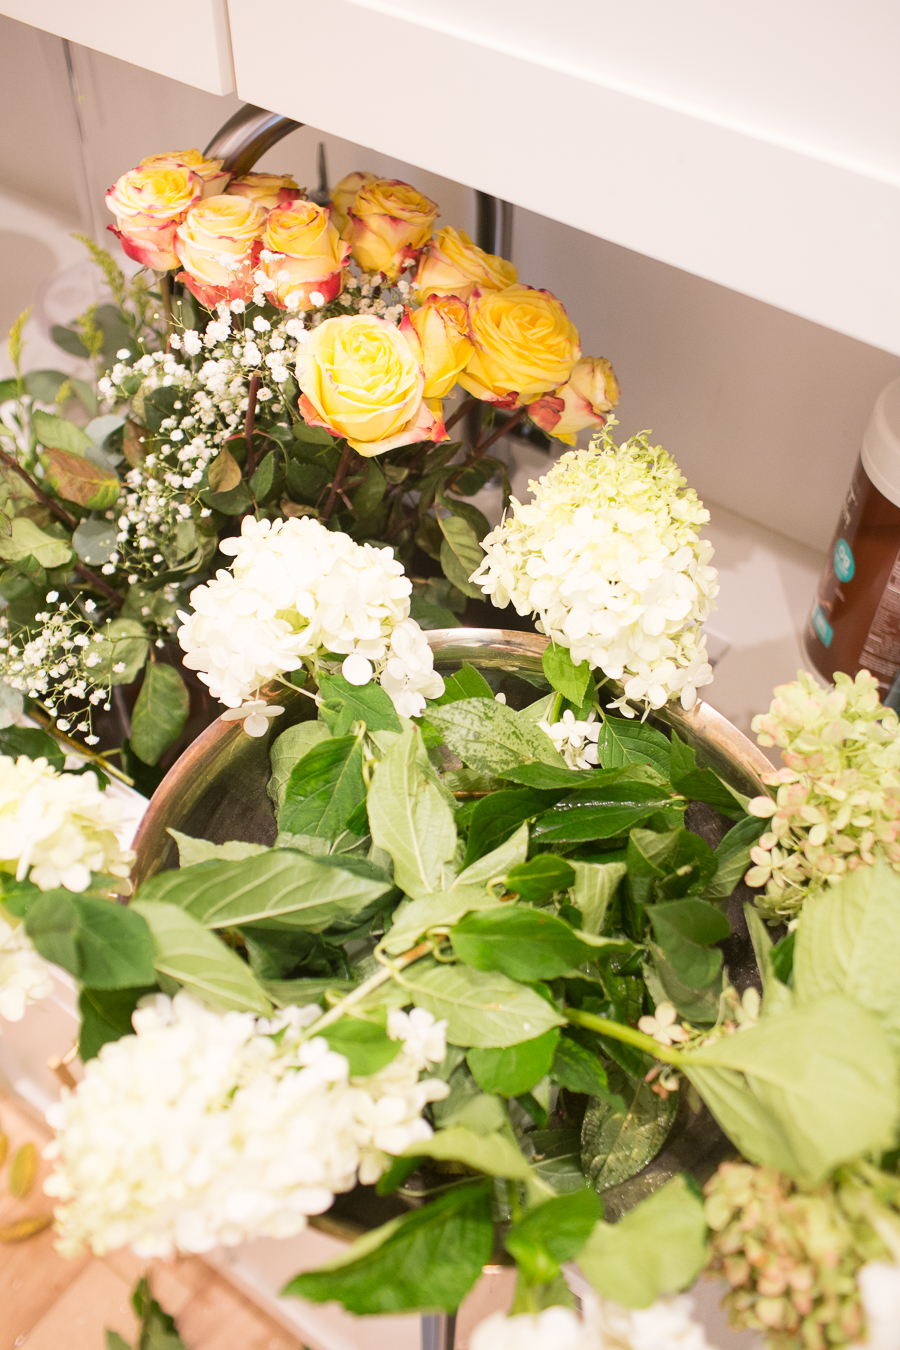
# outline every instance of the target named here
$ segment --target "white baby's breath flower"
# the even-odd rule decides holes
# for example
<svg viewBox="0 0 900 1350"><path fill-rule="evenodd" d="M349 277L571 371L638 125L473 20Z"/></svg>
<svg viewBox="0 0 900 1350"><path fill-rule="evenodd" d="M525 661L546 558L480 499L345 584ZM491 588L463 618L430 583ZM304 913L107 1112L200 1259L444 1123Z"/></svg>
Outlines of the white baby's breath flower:
<svg viewBox="0 0 900 1350"><path fill-rule="evenodd" d="M12 1022L20 1020L29 1004L46 997L53 992L53 980L49 965L37 952L25 932L23 924L11 925L0 913L0 1017Z"/></svg>
<svg viewBox="0 0 900 1350"><path fill-rule="evenodd" d="M605 428L586 451L567 452L542 479L530 484L533 500L525 506L513 499L513 513L484 539L485 559L472 577L499 608L512 601L519 615L539 614L538 629L569 650L576 665L584 661L624 684L625 697L655 709L676 696L686 709L694 705L698 689L712 680L701 626L710 613L718 586L710 545L698 537L698 528L710 517L664 450L650 447L645 434L616 447Z"/></svg>
<svg viewBox="0 0 900 1350"><path fill-rule="evenodd" d="M121 807L100 789L95 774L58 774L45 759L10 758L0 755L0 866L19 880L29 879L43 891L61 887L77 892L87 889L92 871L127 878L134 854L120 849L114 832L121 823Z"/></svg>
<svg viewBox="0 0 900 1350"><path fill-rule="evenodd" d="M261 1236L288 1237L302 1230L309 1215L325 1212L336 1194L378 1179L394 1154L430 1137L431 1129L420 1113L429 1102L447 1096L447 1084L435 1079L420 1080L421 1033L410 1030L411 1052L404 1046L388 1067L369 1077L351 1078L347 1058L331 1051L323 1038L301 1039L319 1009L286 1009L275 1021L257 1022L251 1014L212 1012L182 992L171 1001L161 994L141 1007L132 1018L136 1034L108 1044L87 1064L83 1081L47 1114L58 1135L45 1154L58 1162L45 1189L63 1203L55 1210L62 1250L72 1254L89 1244L98 1255L128 1243L142 1256L167 1256L176 1251L201 1252Z"/></svg>

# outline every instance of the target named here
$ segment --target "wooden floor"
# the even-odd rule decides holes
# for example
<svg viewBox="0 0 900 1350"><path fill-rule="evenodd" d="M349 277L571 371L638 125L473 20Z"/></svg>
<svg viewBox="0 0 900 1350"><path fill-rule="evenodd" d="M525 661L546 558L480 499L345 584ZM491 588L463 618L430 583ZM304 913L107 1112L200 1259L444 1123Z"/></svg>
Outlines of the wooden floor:
<svg viewBox="0 0 900 1350"><path fill-rule="evenodd" d="M52 1230L48 1230L20 1243L0 1243L0 1350L105 1350L105 1328L115 1329L132 1345L136 1325L129 1299L132 1287L148 1267L126 1250L101 1259L86 1255L65 1261L54 1249ZM199 1258L185 1258L172 1263L150 1262L149 1274L154 1294L164 1308L174 1316L187 1350L304 1350L300 1342L239 1293ZM28 1196L20 1200L9 1194L9 1163L21 1145L31 1140L40 1152L50 1134L44 1122L17 1101L0 1093L0 1130L9 1138L9 1154L0 1172L0 1226L6 1226L26 1216L50 1212L53 1202L43 1194L42 1184L51 1164L41 1161L37 1178Z"/></svg>

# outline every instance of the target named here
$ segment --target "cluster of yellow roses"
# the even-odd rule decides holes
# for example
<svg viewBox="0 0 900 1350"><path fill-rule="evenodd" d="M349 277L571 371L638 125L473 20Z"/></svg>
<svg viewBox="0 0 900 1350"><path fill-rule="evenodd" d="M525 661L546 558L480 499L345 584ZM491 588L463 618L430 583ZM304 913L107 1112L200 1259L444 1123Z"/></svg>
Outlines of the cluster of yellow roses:
<svg viewBox="0 0 900 1350"><path fill-rule="evenodd" d="M458 383L473 397L506 409L522 409L544 431L571 445L580 429L600 426L618 401L619 387L608 360L581 356L578 333L558 299L547 291L520 285L514 265L477 247L464 232L448 227L434 231L439 207L408 184L360 172L348 175L335 187L330 208L308 201L290 175L252 173L232 179L221 164L192 150L150 157L118 180L105 197L124 249L134 259L161 272L181 266L179 277L205 307L264 296L277 307L293 311L318 309L340 296L347 282L349 261L389 286L408 273L399 290L417 304L405 307L399 325L360 303L358 313L339 314L313 325L297 352L301 413L310 425L323 426L366 456L416 441L445 439L440 400Z"/></svg>

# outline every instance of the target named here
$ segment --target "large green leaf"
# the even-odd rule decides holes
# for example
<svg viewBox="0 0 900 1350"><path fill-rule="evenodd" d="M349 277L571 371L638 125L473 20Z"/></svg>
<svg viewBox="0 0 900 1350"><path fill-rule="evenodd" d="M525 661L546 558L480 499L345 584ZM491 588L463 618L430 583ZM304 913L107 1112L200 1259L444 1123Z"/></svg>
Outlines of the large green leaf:
<svg viewBox="0 0 900 1350"><path fill-rule="evenodd" d="M645 1308L662 1295L674 1293L691 1285L707 1260L707 1233L702 1200L682 1176L677 1176L638 1205L614 1225L602 1221L596 1225L576 1260L586 1276L599 1295L630 1307Z"/></svg>
<svg viewBox="0 0 900 1350"><path fill-rule="evenodd" d="M591 1099L585 1115L582 1128L582 1168L597 1191L601 1191L624 1181L642 1169L661 1149L672 1125L677 1107L677 1099L673 1094L664 1100L644 1082L631 1079L617 1066L609 1072L608 1081L613 1094ZM621 1099L621 1108L615 1103Z"/></svg>
<svg viewBox="0 0 900 1350"><path fill-rule="evenodd" d="M373 867L357 864L345 866L307 856L292 849L270 850L233 862L220 859L161 874L142 885L139 898L179 907L208 928L223 928L277 919L293 927L321 931L339 916L356 913L390 889L390 882Z"/></svg>
<svg viewBox="0 0 900 1350"><path fill-rule="evenodd" d="M102 630L103 640L91 649L100 656L100 663L95 669L98 678L108 678L113 685L133 683L146 661L149 651L149 638L142 624L133 619L119 618L107 623L106 627Z"/></svg>
<svg viewBox="0 0 900 1350"><path fill-rule="evenodd" d="M463 663L461 669L454 674L444 678L444 693L437 699L433 701L433 707L476 697L494 700L494 692L481 673L468 663Z"/></svg>
<svg viewBox="0 0 900 1350"><path fill-rule="evenodd" d="M529 834L527 825L523 824L507 839L497 847L479 857L463 869L455 881L453 886L486 885L492 882L501 880L525 865L528 851Z"/></svg>
<svg viewBox="0 0 900 1350"><path fill-rule="evenodd" d="M331 1050L341 1054L348 1060L351 1074L357 1076L368 1076L378 1072L395 1059L401 1048L401 1042L390 1038L384 1028L376 1022L345 1016L322 1032Z"/></svg>
<svg viewBox="0 0 900 1350"><path fill-rule="evenodd" d="M216 860L238 861L270 851L267 846L241 841L229 841L223 844L215 844L209 841L188 836L170 827L166 830L177 844L179 852L179 867L185 869L198 863Z"/></svg>
<svg viewBox="0 0 900 1350"><path fill-rule="evenodd" d="M34 408L31 415L32 426L39 444L49 449L56 449L65 451L75 455L82 455L92 445L92 441L82 428L63 417Z"/></svg>
<svg viewBox="0 0 900 1350"><path fill-rule="evenodd" d="M663 734L647 723L606 715L603 720L603 724L598 741L598 748L601 764L608 769L634 763L649 763L666 778L668 777L670 752L669 741Z"/></svg>
<svg viewBox="0 0 900 1350"><path fill-rule="evenodd" d="M468 965L482 971L500 971L515 980L532 981L557 978L594 955L566 922L549 911L512 904L502 904L491 908L469 913L451 929L450 941L457 956Z"/></svg>
<svg viewBox="0 0 900 1350"><path fill-rule="evenodd" d="M871 1014L841 995L833 995L762 1019L757 1025L683 1056L683 1068L726 1133L749 1160L785 1173L804 1185L816 1185L837 1165L867 1153L882 1151L893 1146L900 1103L895 1060L885 1032Z"/></svg>
<svg viewBox="0 0 900 1350"><path fill-rule="evenodd" d="M531 1091L550 1070L560 1033L558 1028L552 1028L541 1036L510 1047L499 1049L470 1049L467 1054L467 1062L474 1078L483 1091L509 1097L515 1097Z"/></svg>
<svg viewBox="0 0 900 1350"><path fill-rule="evenodd" d="M697 767L695 752L673 732L670 744L670 779L674 788L692 800L705 802L729 818L740 819L745 815L746 798L732 791L712 769Z"/></svg>
<svg viewBox="0 0 900 1350"><path fill-rule="evenodd" d="M0 534L0 558L15 562L33 556L41 567L48 569L58 568L68 563L72 556L72 550L67 541L57 538L41 529L29 518L20 516L13 519L10 534Z"/></svg>
<svg viewBox="0 0 900 1350"><path fill-rule="evenodd" d="M586 1189L564 1196L557 1196L532 1208L512 1226L505 1240L505 1247L515 1258L519 1267L534 1279L545 1281L554 1275L560 1263L573 1260L584 1247L597 1223L602 1219L602 1204L595 1194ZM540 1256L550 1259L542 1263Z"/></svg>
<svg viewBox="0 0 900 1350"><path fill-rule="evenodd" d="M176 741L184 729L190 706L190 697L186 686L177 668L152 661L148 666L132 716L131 748L145 763L155 765L164 751Z"/></svg>
<svg viewBox="0 0 900 1350"><path fill-rule="evenodd" d="M454 1311L479 1277L483 1266L490 1259L493 1241L493 1226L491 1205L492 1184L486 1182L455 1189L365 1235L322 1268L295 1276L282 1293L317 1302L339 1301L352 1313L361 1314L435 1310Z"/></svg>
<svg viewBox="0 0 900 1350"><path fill-rule="evenodd" d="M293 768L285 790L284 803L278 815L279 831L334 839L346 829L348 820L366 798L366 785L362 773L364 737L361 732L355 736L332 737L315 744Z"/></svg>
<svg viewBox="0 0 900 1350"><path fill-rule="evenodd" d="M544 673L554 689L558 690L572 704L580 708L585 699L591 679L591 668L587 659L575 666L568 648L551 642L543 653L542 664Z"/></svg>
<svg viewBox="0 0 900 1350"><path fill-rule="evenodd" d="M535 858L511 868L506 877L506 887L527 902L538 903L549 900L558 892L567 890L576 885L576 872L573 866L564 859L551 854L539 854Z"/></svg>
<svg viewBox="0 0 900 1350"><path fill-rule="evenodd" d="M607 909L626 870L626 864L619 862L593 864L573 860L571 865L575 873L575 880L571 894L572 902L583 913L582 926L585 932L599 935Z"/></svg>
<svg viewBox="0 0 900 1350"><path fill-rule="evenodd" d="M885 862L848 873L842 881L806 898L796 936L793 971L795 998L801 1006L828 994L841 993L865 1007L879 1019L896 1053L900 1052L900 876Z"/></svg>
<svg viewBox="0 0 900 1350"><path fill-rule="evenodd" d="M580 1134L577 1129L564 1128L531 1131L523 1138L523 1150L539 1177L550 1185L557 1194L570 1194L585 1190L588 1184L582 1170L580 1160L581 1151Z"/></svg>
<svg viewBox="0 0 900 1350"><path fill-rule="evenodd" d="M483 698L468 698L440 707L429 707L428 718L443 736L447 745L469 767L477 772L502 777L505 770L521 764L539 762L566 767L562 757L546 734L505 705Z"/></svg>
<svg viewBox="0 0 900 1350"><path fill-rule="evenodd" d="M15 758L23 755L31 759L45 758L51 766L62 773L65 763L65 753L60 743L47 732L35 727L20 727L14 724L0 729L0 753Z"/></svg>
<svg viewBox="0 0 900 1350"><path fill-rule="evenodd" d="M428 1010L438 1019L448 1019L447 1038L452 1045L481 1048L509 1046L542 1034L552 1027L564 1025L565 1019L535 990L515 982L498 972L482 972L463 965L446 965L422 962L404 971L402 984L415 1004Z"/></svg>
<svg viewBox="0 0 900 1350"><path fill-rule="evenodd" d="M453 814L429 765L418 727L406 729L389 748L375 769L367 803L371 833L375 845L385 850L393 860L396 885L415 899L441 890L445 869L453 857L456 846L456 832Z"/></svg>
<svg viewBox="0 0 900 1350"><path fill-rule="evenodd" d="M410 1156L426 1156L442 1161L456 1161L489 1175L523 1182L532 1198L544 1198L550 1191L550 1187L538 1178L522 1154L508 1123L501 1129L481 1133L465 1125L455 1125L438 1131L428 1140L410 1145L406 1152Z"/></svg>
<svg viewBox="0 0 900 1350"><path fill-rule="evenodd" d="M538 817L533 827L533 837L547 841L585 842L623 835L653 814L671 805L671 800L657 785L634 781L614 784L569 795Z"/></svg>
<svg viewBox="0 0 900 1350"><path fill-rule="evenodd" d="M53 449L46 452L46 480L61 498L92 510L105 511L117 501L121 488L121 483L115 472L100 466L82 454L71 453L63 449Z"/></svg>
<svg viewBox="0 0 900 1350"><path fill-rule="evenodd" d="M465 861L466 869L484 855L492 853L526 821L535 817L558 799L559 793L537 791L529 788L496 790L477 802L470 816Z"/></svg>
<svg viewBox="0 0 900 1350"><path fill-rule="evenodd" d="M598 1056L570 1036L563 1035L557 1043L551 1067L551 1075L556 1082L570 1091L590 1096L611 1095L608 1083L608 1076ZM622 1101L622 1113L627 1109Z"/></svg>
<svg viewBox="0 0 900 1350"><path fill-rule="evenodd" d="M440 549L440 563L445 576L455 587L466 595L479 599L483 599L483 593L478 585L468 579L481 564L484 559L484 551L472 526L458 515L444 515L438 510L438 521L443 537Z"/></svg>
<svg viewBox="0 0 900 1350"><path fill-rule="evenodd" d="M388 694L379 684L372 682L362 686L351 685L342 675L323 676L319 680L319 688L322 701L320 712L333 736L343 736L349 733L354 723L364 722L369 731L385 730L399 733L402 729L401 723Z"/></svg>
<svg viewBox="0 0 900 1350"><path fill-rule="evenodd" d="M470 911L494 907L497 902L496 896L482 885L456 885L449 890L435 892L419 899L403 902L394 912L392 925L384 940L385 950L391 953L404 952L413 946L424 933L433 928L452 926Z"/></svg>
<svg viewBox="0 0 900 1350"><path fill-rule="evenodd" d="M27 932L38 951L48 960L62 966L84 984L100 991L155 984L153 943L147 925L137 913L112 901L60 890L47 891L29 908L25 922Z"/></svg>
<svg viewBox="0 0 900 1350"><path fill-rule="evenodd" d="M267 790L278 811L283 804L287 782L294 767L314 745L328 738L330 732L323 721L308 721L296 724L277 737L270 750L270 760L272 773Z"/></svg>
<svg viewBox="0 0 900 1350"><path fill-rule="evenodd" d="M712 945L730 936L730 925L724 915L709 902L689 898L651 905L648 912L657 942L671 964L678 979L691 989L699 991L717 981L722 968L722 952Z"/></svg>
<svg viewBox="0 0 900 1350"><path fill-rule="evenodd" d="M132 901L130 908L146 920L152 934L155 950L154 964L158 972L175 980L191 993L218 1011L237 1010L271 1016L272 1004L244 962L214 934L186 912L172 904L138 900Z"/></svg>
<svg viewBox="0 0 900 1350"><path fill-rule="evenodd" d="M155 986L149 985L109 990L82 988L79 997L79 1013L81 1021L79 1033L79 1057L83 1063L96 1056L104 1044L132 1033L132 1016L140 999L153 991Z"/></svg>
<svg viewBox="0 0 900 1350"><path fill-rule="evenodd" d="M767 826L767 820L747 815L730 829L715 850L717 869L703 893L705 899L724 899L730 896L751 865L750 853L760 835Z"/></svg>

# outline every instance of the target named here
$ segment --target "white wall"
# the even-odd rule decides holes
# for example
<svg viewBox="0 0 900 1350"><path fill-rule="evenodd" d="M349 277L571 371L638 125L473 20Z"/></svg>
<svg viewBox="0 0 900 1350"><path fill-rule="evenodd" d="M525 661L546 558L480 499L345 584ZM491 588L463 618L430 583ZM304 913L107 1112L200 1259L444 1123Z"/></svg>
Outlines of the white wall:
<svg viewBox="0 0 900 1350"><path fill-rule="evenodd" d="M585 351L612 359L625 390L619 415L625 432L651 427L703 497L820 550L828 544L874 396L900 369L898 357L545 217L517 210L513 253L524 281L552 289L564 300L581 330ZM82 140L79 136L60 41L10 19L0 19L0 192L12 193L81 228L101 230L107 219L102 200L104 188L147 153L204 143L239 104L234 96L217 97L85 48L72 47ZM300 183L314 184L316 143L326 141L332 181L356 166L409 179L442 204L442 222L473 228L473 197L469 188L305 127L268 154L263 165L293 171ZM18 228L4 237L0 220L0 298L27 295L30 276L41 281L50 262ZM534 167L552 183L553 162ZM323 105L321 121L329 121L331 109Z"/></svg>

